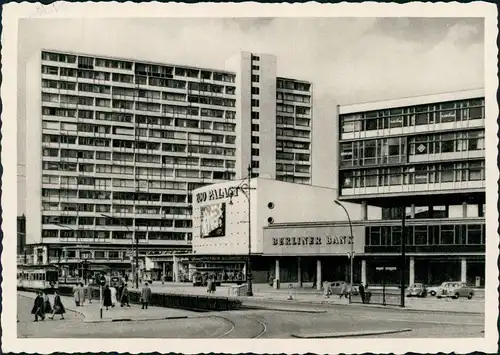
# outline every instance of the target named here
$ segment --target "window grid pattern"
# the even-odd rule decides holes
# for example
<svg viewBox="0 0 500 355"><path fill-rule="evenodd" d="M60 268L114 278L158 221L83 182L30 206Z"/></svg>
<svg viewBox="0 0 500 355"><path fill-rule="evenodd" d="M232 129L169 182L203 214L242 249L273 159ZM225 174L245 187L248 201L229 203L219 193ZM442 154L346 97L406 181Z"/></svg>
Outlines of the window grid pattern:
<svg viewBox="0 0 500 355"><path fill-rule="evenodd" d="M42 236L48 238L108 240L132 240L134 236L140 239L177 242L188 244L192 225L191 190L216 182L235 178L235 74L208 70L45 52L42 55ZM103 217L102 214L116 216L120 221Z"/></svg>

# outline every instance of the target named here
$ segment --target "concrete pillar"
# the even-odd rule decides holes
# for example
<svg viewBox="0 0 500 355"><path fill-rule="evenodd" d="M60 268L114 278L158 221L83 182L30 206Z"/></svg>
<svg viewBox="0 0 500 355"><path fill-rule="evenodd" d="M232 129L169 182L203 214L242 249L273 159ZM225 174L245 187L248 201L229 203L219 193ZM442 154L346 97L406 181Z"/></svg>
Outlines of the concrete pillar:
<svg viewBox="0 0 500 355"><path fill-rule="evenodd" d="M463 218L467 218L467 202L463 202L462 204Z"/></svg>
<svg viewBox="0 0 500 355"><path fill-rule="evenodd" d="M467 262L466 258L462 258L461 261L461 282L467 282Z"/></svg>
<svg viewBox="0 0 500 355"><path fill-rule="evenodd" d="M410 257L409 270L409 285L413 285L415 282L415 259L414 257Z"/></svg>
<svg viewBox="0 0 500 355"><path fill-rule="evenodd" d="M363 259L361 262L361 283L364 285L366 285L367 281L366 276L366 260Z"/></svg>
<svg viewBox="0 0 500 355"><path fill-rule="evenodd" d="M317 262L317 268L316 287L318 291L322 290L322 269L321 260L318 259Z"/></svg>
<svg viewBox="0 0 500 355"><path fill-rule="evenodd" d="M179 261L178 259L174 254L173 259L173 281L176 282L180 282L179 271Z"/></svg>
<svg viewBox="0 0 500 355"><path fill-rule="evenodd" d="M299 257L297 257L297 263L298 281L298 287L302 287L302 275L301 258Z"/></svg>
<svg viewBox="0 0 500 355"><path fill-rule="evenodd" d="M275 278L276 280L280 280L280 262L278 258L275 261ZM277 283L274 283L274 285L277 289Z"/></svg>
<svg viewBox="0 0 500 355"><path fill-rule="evenodd" d="M361 220L367 220L368 218L368 208L367 203L366 201L362 201L361 206Z"/></svg>
<svg viewBox="0 0 500 355"><path fill-rule="evenodd" d="M415 204L411 204L410 209L411 207L411 211L410 213L411 219L415 219Z"/></svg>

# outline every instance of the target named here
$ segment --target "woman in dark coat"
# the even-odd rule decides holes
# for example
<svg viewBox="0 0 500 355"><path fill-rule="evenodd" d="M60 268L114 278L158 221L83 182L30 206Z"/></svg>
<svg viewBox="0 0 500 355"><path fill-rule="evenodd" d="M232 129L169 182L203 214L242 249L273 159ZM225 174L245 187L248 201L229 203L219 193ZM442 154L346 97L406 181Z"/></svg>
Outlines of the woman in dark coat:
<svg viewBox="0 0 500 355"><path fill-rule="evenodd" d="M44 300L43 306L43 310L44 314L48 314L52 313L52 308L48 295L44 292L42 292L43 302Z"/></svg>
<svg viewBox="0 0 500 355"><path fill-rule="evenodd" d="M65 319L64 318L65 309L63 305L59 294L57 290L55 291L54 304L52 315L49 319L53 319L55 314L59 314L61 315L61 319Z"/></svg>
<svg viewBox="0 0 500 355"><path fill-rule="evenodd" d="M107 311L109 309L107 308L112 306L111 291L108 285L106 285L104 290L103 293L103 304L106 308Z"/></svg>
<svg viewBox="0 0 500 355"><path fill-rule="evenodd" d="M37 322L38 320L39 315L42 321L45 317L43 310L44 304L43 297L41 292L38 292L36 297L34 301L34 304L32 309L31 314L35 315L35 320L33 321Z"/></svg>

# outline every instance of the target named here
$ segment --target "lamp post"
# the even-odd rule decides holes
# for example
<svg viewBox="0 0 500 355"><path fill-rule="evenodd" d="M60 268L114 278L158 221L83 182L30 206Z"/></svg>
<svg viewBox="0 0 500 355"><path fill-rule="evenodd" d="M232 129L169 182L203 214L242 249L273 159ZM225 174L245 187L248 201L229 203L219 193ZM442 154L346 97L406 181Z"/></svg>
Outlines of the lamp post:
<svg viewBox="0 0 500 355"><path fill-rule="evenodd" d="M349 254L350 260L350 283L351 291L349 294L349 302L351 302L351 298L353 286L353 272L354 266L353 262L354 258L354 241L352 228L352 224L349 213L348 212L344 205L337 200L333 201L344 210L347 216L349 224L350 229L351 245L351 249Z"/></svg>
<svg viewBox="0 0 500 355"><path fill-rule="evenodd" d="M134 275L135 283L136 288L139 289L138 274L138 266L139 254L138 241L138 237L137 239L133 233L133 239L135 239L135 250L136 254L135 269ZM125 226L125 227L130 234L130 230L128 226L129 225L126 225L122 219L104 214L101 213L101 216L107 219L113 220L117 220L121 225ZM131 266L133 267L133 263Z"/></svg>
<svg viewBox="0 0 500 355"><path fill-rule="evenodd" d="M248 174L246 182L244 178L239 185L235 189L240 190L247 199L248 205L248 245L247 268L247 296L253 296L252 277L251 251L251 190L254 190L256 188L251 188L251 182L252 168L250 164L248 167ZM234 193L232 189L229 194L230 199L229 204L232 205L232 198Z"/></svg>

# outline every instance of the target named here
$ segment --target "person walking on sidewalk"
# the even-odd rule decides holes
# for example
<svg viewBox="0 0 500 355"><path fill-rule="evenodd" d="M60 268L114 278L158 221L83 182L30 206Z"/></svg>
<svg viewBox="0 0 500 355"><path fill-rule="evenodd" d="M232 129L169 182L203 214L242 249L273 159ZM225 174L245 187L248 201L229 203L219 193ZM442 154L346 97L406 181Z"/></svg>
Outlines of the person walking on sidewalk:
<svg viewBox="0 0 500 355"><path fill-rule="evenodd" d="M86 291L85 287L83 283L80 283L80 289L79 287L80 297L80 306L83 306L86 298Z"/></svg>
<svg viewBox="0 0 500 355"><path fill-rule="evenodd" d="M52 308L48 295L44 292L42 292L43 304L43 313L45 314L52 313Z"/></svg>
<svg viewBox="0 0 500 355"><path fill-rule="evenodd" d="M53 311L51 316L50 319L53 319L55 314L59 314L61 315L61 319L65 319L64 318L65 309L63 305L58 291L57 290L55 291L54 304Z"/></svg>
<svg viewBox="0 0 500 355"><path fill-rule="evenodd" d="M103 299L103 304L106 308L107 311L108 309L108 307L112 307L112 304L111 291L108 285L106 285L104 291L103 290L103 295L104 301Z"/></svg>
<svg viewBox="0 0 500 355"><path fill-rule="evenodd" d="M359 293L361 297L361 300L364 305L365 302L365 288L362 282L359 287Z"/></svg>
<svg viewBox="0 0 500 355"><path fill-rule="evenodd" d="M117 290L114 285L110 287L111 295L111 300L112 306L110 307L115 307L115 306L117 302Z"/></svg>
<svg viewBox="0 0 500 355"><path fill-rule="evenodd" d="M81 294L80 289L80 284L78 284L74 287L73 292L73 293L75 304L78 308L80 305L81 297L80 299Z"/></svg>
<svg viewBox="0 0 500 355"><path fill-rule="evenodd" d="M36 297L34 301L34 304L32 309L31 314L35 315L35 319L34 322L38 322L38 317L40 317L42 321L46 318L43 311L44 303L43 299L42 292L38 292Z"/></svg>
<svg viewBox="0 0 500 355"><path fill-rule="evenodd" d="M92 302L92 291L91 287L87 284L85 287L85 293L87 298L89 302L90 305Z"/></svg>
<svg viewBox="0 0 500 355"><path fill-rule="evenodd" d="M126 283L123 287L123 288L120 299L121 305L121 307L125 306L130 307L129 300L129 294L128 289Z"/></svg>
<svg viewBox="0 0 500 355"><path fill-rule="evenodd" d="M341 289L340 293L339 298L342 299L342 297L348 298L348 291L347 284L345 283L343 283L341 287Z"/></svg>
<svg viewBox="0 0 500 355"><path fill-rule="evenodd" d="M149 287L147 281L141 292L141 297L142 309L148 309L148 303L150 302L151 298L151 290Z"/></svg>

